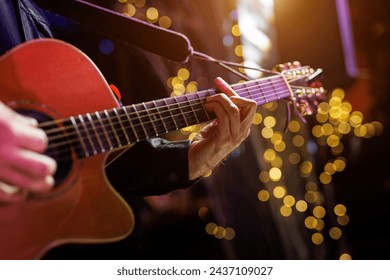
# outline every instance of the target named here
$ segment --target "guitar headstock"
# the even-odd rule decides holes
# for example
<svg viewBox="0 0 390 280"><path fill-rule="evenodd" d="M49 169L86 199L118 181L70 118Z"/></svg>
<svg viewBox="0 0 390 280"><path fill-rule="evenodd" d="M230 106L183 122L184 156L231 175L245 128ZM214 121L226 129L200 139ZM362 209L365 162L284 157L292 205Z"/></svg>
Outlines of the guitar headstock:
<svg viewBox="0 0 390 280"><path fill-rule="evenodd" d="M273 70L281 72L289 84L292 92L291 100L298 112L302 115L312 115L316 110L320 102L326 100L326 90L322 86L320 80L322 77L322 68L315 69L308 66L302 66L299 62L295 61L276 65Z"/></svg>

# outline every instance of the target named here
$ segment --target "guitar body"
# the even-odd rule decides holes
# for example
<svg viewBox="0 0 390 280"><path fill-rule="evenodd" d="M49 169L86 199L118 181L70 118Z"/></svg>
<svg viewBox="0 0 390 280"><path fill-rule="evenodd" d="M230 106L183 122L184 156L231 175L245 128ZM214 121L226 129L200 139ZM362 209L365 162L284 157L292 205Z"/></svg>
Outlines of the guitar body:
<svg viewBox="0 0 390 280"><path fill-rule="evenodd" d="M21 203L7 204L0 205L0 259L33 259L40 258L50 249L61 244L72 243L90 243L113 242L124 238L132 232L134 225L134 217L131 209L108 182L104 170L104 164L109 154L105 153L80 159L70 150L70 158L67 163L59 168L65 168L64 174L52 192L47 195L32 197ZM104 78L90 59L77 49L66 43L52 39L41 39L28 42L6 53L0 60L0 100L16 110L38 118L42 116L54 120L91 112L118 107L117 102Z"/></svg>

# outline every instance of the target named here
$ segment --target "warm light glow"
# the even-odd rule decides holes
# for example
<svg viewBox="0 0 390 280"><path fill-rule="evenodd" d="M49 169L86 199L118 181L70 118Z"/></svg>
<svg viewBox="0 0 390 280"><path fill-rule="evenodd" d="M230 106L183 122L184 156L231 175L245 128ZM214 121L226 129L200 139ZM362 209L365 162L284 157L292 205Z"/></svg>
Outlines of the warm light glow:
<svg viewBox="0 0 390 280"><path fill-rule="evenodd" d="M308 206L307 202L303 200L298 200L300 201L297 201L295 206L297 210L297 211L301 212L305 212L307 210Z"/></svg>
<svg viewBox="0 0 390 280"><path fill-rule="evenodd" d="M186 87L186 91L189 93L192 93L197 92L198 88L197 86L197 82L191 81L191 83L190 81Z"/></svg>
<svg viewBox="0 0 390 280"><path fill-rule="evenodd" d="M317 219L312 216L307 216L309 217L306 217L304 222L305 226L309 229L314 229L317 225L318 224Z"/></svg>
<svg viewBox="0 0 390 280"><path fill-rule="evenodd" d="M271 143L273 143L274 144L283 140L283 136L282 133L281 133L277 131L275 131L271 137Z"/></svg>
<svg viewBox="0 0 390 280"><path fill-rule="evenodd" d="M300 164L300 171L302 176L306 177L310 175L312 171L313 167L313 166L312 162L308 161L305 161Z"/></svg>
<svg viewBox="0 0 390 280"><path fill-rule="evenodd" d="M280 180L282 176L282 172L279 168L275 167L274 167L270 169L269 174L271 180L275 182Z"/></svg>
<svg viewBox="0 0 390 280"><path fill-rule="evenodd" d="M271 149L266 149L268 150L265 150L263 157L266 162L271 162L276 158L276 154L275 150Z"/></svg>
<svg viewBox="0 0 390 280"><path fill-rule="evenodd" d="M258 199L263 202L265 202L269 200L270 198L270 193L266 190L260 190L258 193Z"/></svg>
<svg viewBox="0 0 390 280"><path fill-rule="evenodd" d="M261 124L262 120L262 115L259 113L255 113L252 123L255 125L257 125Z"/></svg>
<svg viewBox="0 0 390 280"><path fill-rule="evenodd" d="M317 224L315 228L317 231L320 231L324 229L325 225L324 221L321 219L317 219Z"/></svg>
<svg viewBox="0 0 390 280"><path fill-rule="evenodd" d="M172 22L170 18L171 17L166 16L162 16L161 18L160 16L159 22L158 20L160 26L167 29L170 28L171 24L172 26Z"/></svg>
<svg viewBox="0 0 390 280"><path fill-rule="evenodd" d="M202 207L198 210L198 214L199 218L204 219L206 219L208 217L209 213L209 209L206 207Z"/></svg>
<svg viewBox="0 0 390 280"><path fill-rule="evenodd" d="M230 227L226 227L225 230L225 239L228 240L233 240L235 236L235 231L234 229Z"/></svg>
<svg viewBox="0 0 390 280"><path fill-rule="evenodd" d="M342 234L342 232L340 228L336 227L332 227L329 231L329 235L332 239L337 240L341 238Z"/></svg>
<svg viewBox="0 0 390 280"><path fill-rule="evenodd" d="M318 190L318 187L316 183L312 181L308 181L310 182L307 182L305 186L305 190L308 192L310 191L314 191L314 192Z"/></svg>
<svg viewBox="0 0 390 280"><path fill-rule="evenodd" d="M140 7L140 8L145 6L146 2L146 0L135 0L134 3L135 6Z"/></svg>
<svg viewBox="0 0 390 280"><path fill-rule="evenodd" d="M236 56L240 57L244 56L243 55L242 45L238 45L235 47L235 51L234 51Z"/></svg>
<svg viewBox="0 0 390 280"><path fill-rule="evenodd" d="M282 168L283 164L283 160L282 157L278 156L276 156L272 161L271 163L272 167Z"/></svg>
<svg viewBox="0 0 390 280"><path fill-rule="evenodd" d="M352 260L352 259L351 255L347 253L343 253L340 257L339 259L342 260Z"/></svg>
<svg viewBox="0 0 390 280"><path fill-rule="evenodd" d="M273 193L274 197L279 198L281 198L285 196L286 195L286 191L284 187L278 186L274 188Z"/></svg>
<svg viewBox="0 0 390 280"><path fill-rule="evenodd" d="M124 14L131 17L135 15L136 11L136 9L134 5L127 3L129 4L126 4L123 8L123 10L122 10Z"/></svg>
<svg viewBox="0 0 390 280"><path fill-rule="evenodd" d="M316 218L321 219L325 216L326 212L325 208L321 206L315 206L313 210L313 214Z"/></svg>
<svg viewBox="0 0 390 280"><path fill-rule="evenodd" d="M240 25L236 24L232 26L231 31L231 32L234 36L239 37L241 34L239 27L239 26Z"/></svg>
<svg viewBox="0 0 390 280"><path fill-rule="evenodd" d="M271 116L267 116L264 120L264 122L263 122L266 127L274 128L272 127L274 127L276 123L276 119L275 118Z"/></svg>
<svg viewBox="0 0 390 280"><path fill-rule="evenodd" d="M312 236L312 242L317 245L319 245L323 243L324 239L322 234L318 233L314 233Z"/></svg>
<svg viewBox="0 0 390 280"><path fill-rule="evenodd" d="M319 177L320 181L324 184L329 184L332 180L332 179L331 175L327 174L326 172L322 172Z"/></svg>
<svg viewBox="0 0 390 280"><path fill-rule="evenodd" d="M214 223L208 223L206 226L205 231L206 229L206 231L209 235L213 235L214 233L215 228L216 230L217 225Z"/></svg>
<svg viewBox="0 0 390 280"><path fill-rule="evenodd" d="M280 140L279 141L275 141L274 145L274 149L278 152L283 152L285 150L286 146L285 142Z"/></svg>
<svg viewBox="0 0 390 280"><path fill-rule="evenodd" d="M218 227L215 227L213 232L214 236L218 239L221 239L225 237L226 232L224 228L220 226L216 226Z"/></svg>
<svg viewBox="0 0 390 280"><path fill-rule="evenodd" d="M269 182L270 178L269 176L269 172L265 171L262 171L259 175L259 180L264 183L265 183Z"/></svg>
<svg viewBox="0 0 390 280"><path fill-rule="evenodd" d="M345 206L341 204L337 204L334 208L334 213L338 216L344 216L346 213L346 208Z"/></svg>
<svg viewBox="0 0 390 280"><path fill-rule="evenodd" d="M291 164L295 165L299 164L300 160L301 160L301 156L299 154L294 152L295 153L292 153L290 154L288 159Z"/></svg>
<svg viewBox="0 0 390 280"><path fill-rule="evenodd" d="M337 221L340 225L344 226L348 224L349 222L349 216L347 215L342 215L344 216L339 216L337 217Z"/></svg>
<svg viewBox="0 0 390 280"><path fill-rule="evenodd" d="M302 147L304 145L305 141L303 136L301 135L295 135L292 140L294 146L298 147Z"/></svg>
<svg viewBox="0 0 390 280"><path fill-rule="evenodd" d="M298 121L292 120L294 121L289 122L288 127L289 131L293 133L295 133L299 131L301 127L300 123Z"/></svg>
<svg viewBox="0 0 390 280"><path fill-rule="evenodd" d="M332 97L336 97L340 99L344 99L345 93L345 91L344 90L340 88L335 88L337 89L334 89L332 93Z"/></svg>
<svg viewBox="0 0 390 280"><path fill-rule="evenodd" d="M309 191L305 193L305 200L309 203L313 203L317 201L318 200L318 196L317 192L311 191Z"/></svg>
<svg viewBox="0 0 390 280"><path fill-rule="evenodd" d="M273 129L269 127L264 127L261 132L262 136L267 139L271 138L273 134Z"/></svg>
<svg viewBox="0 0 390 280"><path fill-rule="evenodd" d="M292 208L285 205L284 205L282 206L281 206L280 210L280 214L285 217L291 216L292 212Z"/></svg>
<svg viewBox="0 0 390 280"><path fill-rule="evenodd" d="M283 203L287 206L290 207L294 206L295 202L295 198L294 197L290 195L286 195L283 199Z"/></svg>
<svg viewBox="0 0 390 280"><path fill-rule="evenodd" d="M179 78L185 81L185 80L189 79L190 75L190 74L189 70L185 68L182 68L178 70L177 75Z"/></svg>

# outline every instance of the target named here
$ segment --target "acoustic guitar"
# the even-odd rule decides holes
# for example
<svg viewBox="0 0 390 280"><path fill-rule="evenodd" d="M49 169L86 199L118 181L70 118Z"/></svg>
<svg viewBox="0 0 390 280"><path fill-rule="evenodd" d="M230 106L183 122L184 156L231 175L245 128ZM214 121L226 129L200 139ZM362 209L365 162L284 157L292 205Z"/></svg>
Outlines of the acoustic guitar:
<svg viewBox="0 0 390 280"><path fill-rule="evenodd" d="M180 96L167 98L126 106L120 106L100 71L86 55L70 44L54 39L36 39L20 45L0 57L0 100L18 112L36 118L39 122L39 126L47 133L49 144L46 153L57 161L58 169L55 175L56 184L53 191L44 195L32 195L21 203L0 204L0 259L39 259L52 248L65 243L98 243L119 241L132 233L134 225L134 217L130 207L108 182L104 169L107 158L112 152L148 138L165 134L169 132L211 120L216 117L202 107L207 97L217 93L216 89L210 89ZM233 88L239 95L256 101L258 105L283 99L302 108L311 108L325 92L323 88L310 86L318 72L307 66L299 66L260 79L234 84Z"/></svg>

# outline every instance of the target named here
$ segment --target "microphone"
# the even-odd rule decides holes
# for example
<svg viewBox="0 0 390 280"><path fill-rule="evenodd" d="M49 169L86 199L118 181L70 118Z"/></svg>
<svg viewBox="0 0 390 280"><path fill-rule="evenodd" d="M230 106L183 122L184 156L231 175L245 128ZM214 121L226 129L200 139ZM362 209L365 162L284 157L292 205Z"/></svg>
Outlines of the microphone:
<svg viewBox="0 0 390 280"><path fill-rule="evenodd" d="M48 11L65 17L77 23L92 29L96 29L104 35L113 39L118 39L126 44L130 44L141 49L158 55L177 62L187 62L189 58L193 53L193 49L188 38L183 34L157 26L141 20L131 17L125 16L119 13L93 4L82 0L34 0L40 7Z"/></svg>

